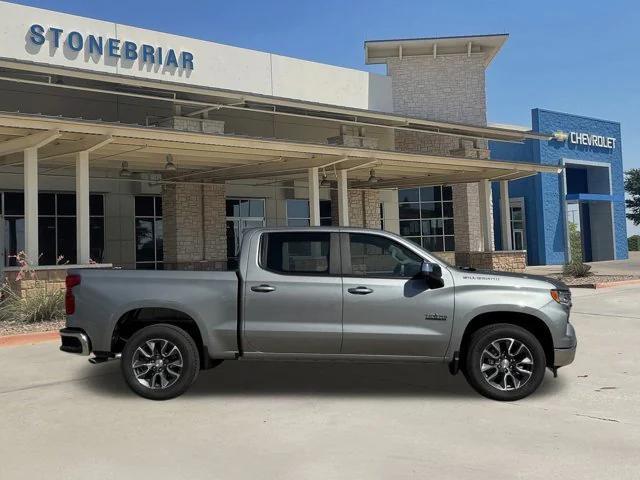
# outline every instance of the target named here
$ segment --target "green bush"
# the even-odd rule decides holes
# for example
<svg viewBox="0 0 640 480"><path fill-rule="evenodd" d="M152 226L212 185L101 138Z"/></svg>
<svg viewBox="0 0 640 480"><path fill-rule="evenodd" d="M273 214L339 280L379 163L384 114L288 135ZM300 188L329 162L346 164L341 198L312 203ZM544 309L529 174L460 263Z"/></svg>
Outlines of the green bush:
<svg viewBox="0 0 640 480"><path fill-rule="evenodd" d="M582 262L573 262L564 265L563 270L563 276L580 277L585 277L590 275L591 266L586 264Z"/></svg>
<svg viewBox="0 0 640 480"><path fill-rule="evenodd" d="M60 290L48 290L44 288L36 288L23 297L12 289L8 284L4 284L0 289L1 300L0 301L0 322L9 322L32 323L47 321L61 320L65 318L64 296L64 292Z"/></svg>
<svg viewBox="0 0 640 480"><path fill-rule="evenodd" d="M628 247L629 251L639 251L640 249L640 235L634 235L628 238Z"/></svg>

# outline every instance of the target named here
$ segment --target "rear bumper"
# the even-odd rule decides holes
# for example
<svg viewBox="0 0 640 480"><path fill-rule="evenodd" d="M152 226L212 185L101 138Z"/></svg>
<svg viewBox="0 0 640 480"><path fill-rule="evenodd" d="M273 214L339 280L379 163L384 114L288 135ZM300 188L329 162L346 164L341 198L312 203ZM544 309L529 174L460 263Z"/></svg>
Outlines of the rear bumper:
<svg viewBox="0 0 640 480"><path fill-rule="evenodd" d="M78 328L65 328L60 330L61 342L60 350L64 352L77 354L86 356L90 354L91 350L91 342L87 334L82 330Z"/></svg>

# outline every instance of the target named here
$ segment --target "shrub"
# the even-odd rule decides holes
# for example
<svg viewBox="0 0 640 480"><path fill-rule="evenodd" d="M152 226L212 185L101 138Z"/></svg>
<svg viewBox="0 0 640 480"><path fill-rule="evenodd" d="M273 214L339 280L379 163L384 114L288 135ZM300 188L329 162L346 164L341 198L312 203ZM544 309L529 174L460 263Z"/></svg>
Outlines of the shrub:
<svg viewBox="0 0 640 480"><path fill-rule="evenodd" d="M48 290L45 288L36 288L30 291L23 297L12 289L8 284L4 284L0 289L1 298L0 303L0 321L7 322L33 323L46 321L61 320L65 318L64 297L64 292L60 290Z"/></svg>
<svg viewBox="0 0 640 480"><path fill-rule="evenodd" d="M564 265L563 270L563 276L580 277L585 277L590 275L591 266L586 264L582 262L573 262Z"/></svg>
<svg viewBox="0 0 640 480"><path fill-rule="evenodd" d="M629 251L639 251L640 249L640 235L634 235L628 238L628 247Z"/></svg>

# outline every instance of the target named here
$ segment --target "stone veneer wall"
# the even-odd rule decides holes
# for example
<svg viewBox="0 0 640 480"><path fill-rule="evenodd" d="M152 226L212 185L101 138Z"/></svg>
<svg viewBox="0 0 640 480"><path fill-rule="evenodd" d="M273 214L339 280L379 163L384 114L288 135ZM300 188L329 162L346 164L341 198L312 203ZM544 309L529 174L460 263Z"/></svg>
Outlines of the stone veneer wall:
<svg viewBox="0 0 640 480"><path fill-rule="evenodd" d="M65 280L67 272L67 268L56 269L36 270L33 276L28 272L22 280L16 280L17 276L19 272L14 270L5 272L6 281L13 291L18 292L24 297L33 292L44 290L52 291L65 290Z"/></svg>
<svg viewBox="0 0 640 480"><path fill-rule="evenodd" d="M465 266L475 268L481 270L488 270L512 272L523 272L526 267L526 251L512 251L476 252L455 252L456 266Z"/></svg>
<svg viewBox="0 0 640 480"><path fill-rule="evenodd" d="M387 59L388 74L392 77L392 92L395 113L435 120L486 125L485 65L483 56L447 55L435 57L425 55ZM455 137L411 132L395 132L395 150L474 158L489 158L487 141L459 139ZM456 250L477 251L482 248L478 184L458 184L453 186L454 216L454 227Z"/></svg>
<svg viewBox="0 0 640 480"><path fill-rule="evenodd" d="M163 236L164 260L169 268L191 268L195 263L210 262L226 262L227 258L226 248L225 197L225 186L220 184L203 185L197 184L165 184L163 190Z"/></svg>

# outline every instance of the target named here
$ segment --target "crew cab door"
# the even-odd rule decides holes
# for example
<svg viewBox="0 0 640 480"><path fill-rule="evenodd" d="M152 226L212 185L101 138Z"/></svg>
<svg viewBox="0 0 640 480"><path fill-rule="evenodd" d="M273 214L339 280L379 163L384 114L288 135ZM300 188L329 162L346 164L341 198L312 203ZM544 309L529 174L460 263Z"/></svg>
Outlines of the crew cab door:
<svg viewBox="0 0 640 480"><path fill-rule="evenodd" d="M339 354L342 337L342 280L340 276L340 250L338 233L306 231L266 232L261 234L258 245L252 245L252 249L259 249L258 258L249 261L244 287L243 338L245 352L280 353Z"/></svg>
<svg viewBox="0 0 640 480"><path fill-rule="evenodd" d="M340 353L347 354L444 357L449 341L453 322L454 294L452 277L446 268L442 269L444 286L438 288L430 287L421 272L422 257L394 239L382 234L354 233L341 233L343 267L343 345Z"/></svg>

